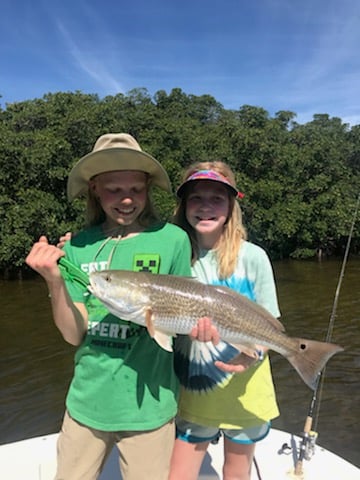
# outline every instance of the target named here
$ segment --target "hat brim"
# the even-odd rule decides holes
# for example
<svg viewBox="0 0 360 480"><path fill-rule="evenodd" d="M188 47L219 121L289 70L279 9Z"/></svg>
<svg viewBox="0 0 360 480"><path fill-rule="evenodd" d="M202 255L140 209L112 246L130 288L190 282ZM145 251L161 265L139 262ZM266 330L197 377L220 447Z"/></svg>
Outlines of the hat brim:
<svg viewBox="0 0 360 480"><path fill-rule="evenodd" d="M101 173L112 171L134 170L148 173L152 182L150 183L172 194L171 184L168 176L165 170L157 160L147 153L133 149L125 148L109 148L90 153L81 158L74 166L69 175L67 185L67 194L69 201L84 194L88 191L88 183L91 178Z"/></svg>
<svg viewBox="0 0 360 480"><path fill-rule="evenodd" d="M238 194L238 190L231 185L222 181L209 178L197 178L195 179L187 180L177 189L176 193L178 198L183 198L184 194L185 194L188 187L196 182L208 181L210 182L217 183L223 185L229 190L230 194L236 197Z"/></svg>

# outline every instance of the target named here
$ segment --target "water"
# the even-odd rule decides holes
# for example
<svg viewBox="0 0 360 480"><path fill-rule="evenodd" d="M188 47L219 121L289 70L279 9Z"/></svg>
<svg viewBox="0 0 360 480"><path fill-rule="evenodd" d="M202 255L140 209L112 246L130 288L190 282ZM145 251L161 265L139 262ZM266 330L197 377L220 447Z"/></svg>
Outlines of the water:
<svg viewBox="0 0 360 480"><path fill-rule="evenodd" d="M53 323L46 286L41 278L29 281L0 282L1 329L0 346L1 350L0 371L0 444L58 431L62 420L65 396L72 373L74 348L65 343ZM345 347L345 351L332 358L326 367L323 387L318 396L320 403L319 415L315 415L313 424L319 434L318 443L359 466L360 430L359 426L360 412L359 396L360 382L360 259L351 259L346 266L331 340ZM281 261L274 264L283 323L289 334L324 340L326 335L341 267L341 259L320 262ZM298 434L303 430L313 394L285 359L274 353L271 358L281 416L273 422L274 427Z"/></svg>
<svg viewBox="0 0 360 480"><path fill-rule="evenodd" d="M320 407L314 429L319 433L318 443L359 466L360 423L360 407L359 400L360 375L360 260L352 260L347 264L341 288L332 336L332 341L343 346L345 351L334 356L326 366L323 387L319 392ZM320 340L325 340L333 306L334 298L341 267L341 260L320 262L282 262L275 264L282 318L288 333L292 335L303 336ZM310 407L312 393L294 372L286 360L278 355L272 355L273 371L281 413L281 417L273 422L275 427L296 433L301 432Z"/></svg>

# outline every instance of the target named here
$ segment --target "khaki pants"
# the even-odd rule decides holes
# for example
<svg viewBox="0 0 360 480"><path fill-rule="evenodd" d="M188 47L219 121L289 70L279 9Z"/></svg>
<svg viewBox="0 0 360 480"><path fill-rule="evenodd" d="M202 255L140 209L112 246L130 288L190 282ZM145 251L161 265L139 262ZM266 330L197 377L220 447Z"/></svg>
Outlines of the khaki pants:
<svg viewBox="0 0 360 480"><path fill-rule="evenodd" d="M115 444L119 450L119 463L123 480L168 480L170 461L175 438L175 429L173 420L158 429L147 431L138 431L104 432L84 426L72 419L66 411L57 446L57 472L54 480L96 480L100 474L107 458Z"/></svg>

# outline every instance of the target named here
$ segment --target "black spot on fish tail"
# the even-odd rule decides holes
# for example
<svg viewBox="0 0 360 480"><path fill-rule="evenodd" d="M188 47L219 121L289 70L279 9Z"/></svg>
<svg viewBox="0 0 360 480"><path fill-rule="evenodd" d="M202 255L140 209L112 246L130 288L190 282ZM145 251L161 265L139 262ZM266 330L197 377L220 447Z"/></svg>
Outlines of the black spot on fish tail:
<svg viewBox="0 0 360 480"><path fill-rule="evenodd" d="M343 351L343 348L337 345L330 343L311 340L300 338L295 338L293 339L297 344L297 350L286 357L299 374L305 383L313 390L316 388L318 376L325 366L327 362L332 356L341 351Z"/></svg>
<svg viewBox="0 0 360 480"><path fill-rule="evenodd" d="M215 361L227 362L240 353L239 351L226 342L221 342L214 346L212 342L204 343L206 342L193 341L187 336L180 335L175 339L174 348L174 358L175 370L181 384L187 389L200 392L208 391L223 383L234 375L231 373L222 371L215 366Z"/></svg>

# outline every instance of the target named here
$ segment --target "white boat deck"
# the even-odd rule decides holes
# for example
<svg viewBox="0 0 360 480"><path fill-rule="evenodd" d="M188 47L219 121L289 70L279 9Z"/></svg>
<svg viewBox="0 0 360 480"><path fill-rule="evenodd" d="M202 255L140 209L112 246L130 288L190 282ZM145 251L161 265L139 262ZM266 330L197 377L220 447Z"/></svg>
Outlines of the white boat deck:
<svg viewBox="0 0 360 480"><path fill-rule="evenodd" d="M256 452L256 459L262 480L287 480L291 479L306 480L360 480L360 469L336 455L318 446L315 447L315 453L310 461L304 460L303 465L303 475L294 475L294 468L297 458L297 449L300 439L287 433L272 429L268 437L257 445ZM45 436L28 439L0 446L0 478L4 480L53 480L56 466L56 447L57 433ZM222 445L220 441L218 445L211 445L202 468L199 480L221 480L222 458ZM116 451L114 449L99 480L118 480L122 478L119 471ZM282 447L285 443L289 445L297 445L293 450L289 449L282 451ZM252 480L260 480L255 467L253 468Z"/></svg>

